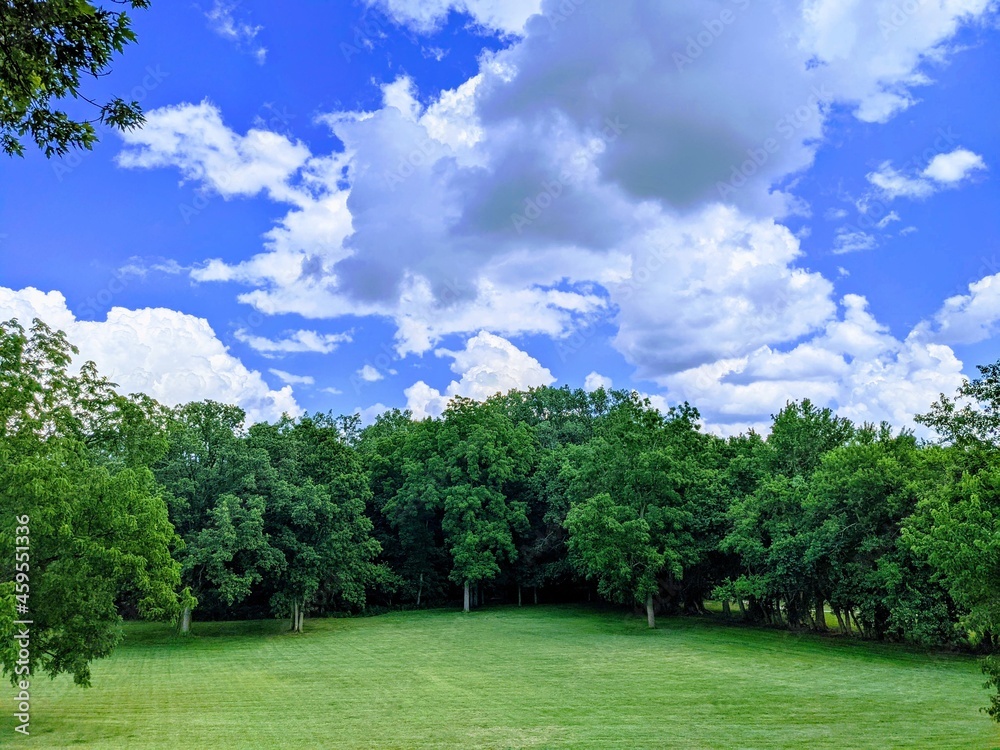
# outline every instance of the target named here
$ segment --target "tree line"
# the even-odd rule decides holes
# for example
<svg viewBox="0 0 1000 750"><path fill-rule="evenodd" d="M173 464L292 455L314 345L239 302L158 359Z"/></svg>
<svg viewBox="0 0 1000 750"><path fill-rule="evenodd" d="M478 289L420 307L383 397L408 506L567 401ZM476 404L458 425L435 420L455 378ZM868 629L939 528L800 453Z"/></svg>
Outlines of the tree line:
<svg viewBox="0 0 1000 750"><path fill-rule="evenodd" d="M661 413L634 392L543 387L497 395L483 402L455 397L440 418L414 421L408 411L390 410L365 427L356 415L313 414L249 425L240 407L206 401L169 408L142 394L123 395L89 363L76 371L70 364L76 351L63 335L36 320L29 331L13 321L0 324L0 582L0 659L11 676L16 658L12 637L20 603L31 607L33 672L68 673L80 684L89 685L91 661L109 654L120 639L122 618L173 620L186 632L192 620L280 616L301 632L306 616L380 612L393 607L461 606L468 611L489 602L600 601L644 611L651 628L662 613L706 613L706 601L721 601L724 614L756 624L825 631L829 620L845 635L926 646L979 649L991 684L1000 687L1000 662L993 656L1000 611L1000 365L986 366L953 397L943 396L916 419L942 438L927 442L887 424L855 424L805 400L789 403L774 417L767 437L752 432L725 439L703 432L697 410L685 403ZM25 516L30 519L30 585L15 575L14 537Z"/></svg>

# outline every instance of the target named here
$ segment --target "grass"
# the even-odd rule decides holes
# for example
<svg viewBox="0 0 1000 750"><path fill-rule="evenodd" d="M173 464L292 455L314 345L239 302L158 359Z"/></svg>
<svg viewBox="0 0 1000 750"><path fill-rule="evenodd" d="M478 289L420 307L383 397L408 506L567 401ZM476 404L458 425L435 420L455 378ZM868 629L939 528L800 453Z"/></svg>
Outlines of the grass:
<svg viewBox="0 0 1000 750"><path fill-rule="evenodd" d="M32 686L32 737L14 734L9 685L0 722L0 747L129 749L136 748L595 748L828 748L994 748L1000 746L1000 732L978 708L989 701L975 660L852 641L738 627L697 618L661 619L657 631L647 631L643 618L568 606L487 609L470 614L439 610L352 619L307 620L305 635L286 635L281 622L195 623L192 637L177 637L167 625L129 624L125 643L112 658L94 664L93 689L81 691L67 679L38 679Z"/></svg>

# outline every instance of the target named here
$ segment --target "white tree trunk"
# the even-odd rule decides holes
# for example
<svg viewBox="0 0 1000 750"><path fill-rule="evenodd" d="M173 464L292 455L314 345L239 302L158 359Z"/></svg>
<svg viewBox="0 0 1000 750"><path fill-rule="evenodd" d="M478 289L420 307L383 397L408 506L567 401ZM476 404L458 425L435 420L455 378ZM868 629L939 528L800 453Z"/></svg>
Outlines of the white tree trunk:
<svg viewBox="0 0 1000 750"><path fill-rule="evenodd" d="M298 632L301 633L304 631L304 624L305 610L304 601L299 604L298 623Z"/></svg>
<svg viewBox="0 0 1000 750"><path fill-rule="evenodd" d="M464 611L469 613L470 609L470 585L468 581L466 581L464 587Z"/></svg>
<svg viewBox="0 0 1000 750"><path fill-rule="evenodd" d="M185 607L182 614L180 630L181 634L187 634L190 632L191 616L191 607Z"/></svg>
<svg viewBox="0 0 1000 750"><path fill-rule="evenodd" d="M418 608L420 607L422 591L423 583L423 579L424 577L422 572L419 578L418 595L417 593L416 605Z"/></svg>
<svg viewBox="0 0 1000 750"><path fill-rule="evenodd" d="M291 621L291 632L298 632L299 614L299 608L298 601L296 600L292 602Z"/></svg>
<svg viewBox="0 0 1000 750"><path fill-rule="evenodd" d="M522 588L520 584L518 584L518 606L521 607L522 605Z"/></svg>
<svg viewBox="0 0 1000 750"><path fill-rule="evenodd" d="M652 593L648 593L646 601L646 607L648 626L650 628L655 628L655 618Z"/></svg>

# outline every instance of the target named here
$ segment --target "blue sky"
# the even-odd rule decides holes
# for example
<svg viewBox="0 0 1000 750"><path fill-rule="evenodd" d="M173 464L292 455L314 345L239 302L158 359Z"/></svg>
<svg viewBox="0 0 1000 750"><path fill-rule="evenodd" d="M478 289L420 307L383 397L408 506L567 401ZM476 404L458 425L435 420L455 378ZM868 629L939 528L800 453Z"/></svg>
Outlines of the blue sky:
<svg viewBox="0 0 1000 750"><path fill-rule="evenodd" d="M303 410L372 413L386 407L410 407L417 416L439 413L449 397L546 384L636 388L662 407L685 399L699 407L709 428L725 434L764 424L787 400L809 397L859 421L888 419L901 426L981 364L999 358L1000 285L998 15L991 0L877 2L712 0L681 5L635 0L612 4L589 0L394 0L158 4L134 17L139 39L88 94L139 98L147 112L147 127L128 135L106 133L94 151L51 161L36 153L0 163L0 318L39 316L61 328L125 390L143 390L170 404L208 397L242 404L255 420Z"/></svg>

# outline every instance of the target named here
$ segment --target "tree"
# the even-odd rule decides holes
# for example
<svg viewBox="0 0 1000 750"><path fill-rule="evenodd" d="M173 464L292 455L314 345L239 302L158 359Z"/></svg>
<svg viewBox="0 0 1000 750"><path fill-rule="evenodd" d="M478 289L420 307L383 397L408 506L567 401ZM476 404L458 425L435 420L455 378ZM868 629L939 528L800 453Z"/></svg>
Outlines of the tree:
<svg viewBox="0 0 1000 750"><path fill-rule="evenodd" d="M0 324L0 549L4 549L0 590L0 658L5 672L15 679L14 620L31 619L30 672L70 673L78 685L90 685L90 662L109 655L121 638L119 607L131 602L140 616L151 619L175 619L178 613L179 567L170 554L177 540L164 501L149 469L129 460L130 452L94 439L88 445L89 427L102 422L128 424L130 418L115 416L123 401L88 362L77 376L69 373L72 355L77 353L61 332L55 332L36 319L29 334L15 321ZM124 445L140 445L142 438L125 435ZM15 541L27 550L14 557Z"/></svg>
<svg viewBox="0 0 1000 750"><path fill-rule="evenodd" d="M671 410L665 418L647 402L632 394L615 405L596 430L595 438L575 451L576 457L566 468L575 500L566 520L570 560L589 579L597 579L599 593L616 602L645 604L649 627L655 627L654 601L663 582L669 587L684 576L684 568L698 561L698 546L693 536L696 512L704 497L703 436L697 432L697 411L685 404Z"/></svg>
<svg viewBox="0 0 1000 750"><path fill-rule="evenodd" d="M483 404L458 396L449 404L440 423L425 422L428 426L415 432L417 450L404 466L404 480L393 513L440 512L444 542L453 563L449 578L464 589L464 610L470 611L472 588L500 576L502 563L516 560L515 532L526 527L525 505L514 498L513 485L526 480L535 455L535 447L530 428L523 424L515 426L505 412L501 398L493 398Z"/></svg>
<svg viewBox="0 0 1000 750"><path fill-rule="evenodd" d="M238 407L205 400L180 406L171 412L167 424L167 451L154 465L156 477L165 488L171 520L184 542L176 554L182 566L182 579L194 594L186 601L181 622L181 632L188 632L193 606L197 602L208 612L220 613L245 599L268 572L273 572L284 561L265 540L261 518L265 501L258 487L259 477L270 471L269 457L265 451L252 451L246 441L244 427L245 413Z"/></svg>
<svg viewBox="0 0 1000 750"><path fill-rule="evenodd" d="M917 421L934 429L946 447L936 455L945 468L939 481L925 489L917 511L905 529L906 537L916 551L924 556L934 566L951 595L966 611L963 623L976 639L995 649L996 634L1000 632L1000 440L1000 362L978 368L982 377L964 382L953 400L942 394L927 414L917 415ZM997 689L988 712L1000 723L1000 661L994 652L983 665L989 685Z"/></svg>
<svg viewBox="0 0 1000 750"><path fill-rule="evenodd" d="M441 422L430 420L413 423L410 412L395 410L379 416L374 424L364 430L359 446L359 453L368 472L372 496L372 515L376 536L383 550L383 557L400 578L401 589L417 606L444 595L450 570L450 561L442 528L443 509L437 499L435 479L423 469L436 453L436 436Z"/></svg>
<svg viewBox="0 0 1000 750"><path fill-rule="evenodd" d="M367 587L384 579L386 571L374 562L380 551L379 543L371 535L372 525L365 513L369 492L367 478L355 452L348 446L340 422L327 415L306 415L297 422L286 417L274 425L259 423L250 428L248 441L251 448L265 450L270 462L270 470L259 478L259 485L266 499L265 534L284 558L278 572L267 584L272 592L271 607L275 614L290 612L293 632L302 632L307 609L318 601L327 604L339 600L351 606L364 606Z"/></svg>
<svg viewBox="0 0 1000 750"><path fill-rule="evenodd" d="M136 38L131 26L131 19L125 11L110 10L87 0L0 0L0 143L7 154L24 155L24 137L33 141L48 157L65 154L72 148L91 148L98 139L94 122L122 130L135 128L144 121L137 101L127 102L118 96L101 105L81 92L83 78L90 77L96 79L107 75L112 58ZM77 119L58 107L57 102L68 97L83 100L96 108L96 117L90 120ZM150 0L111 0L134 9L148 9Z"/></svg>

